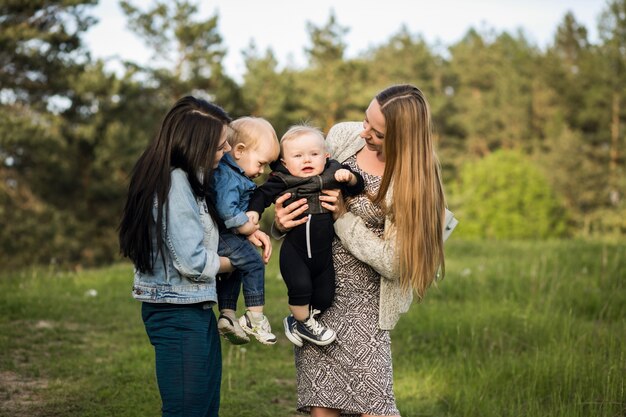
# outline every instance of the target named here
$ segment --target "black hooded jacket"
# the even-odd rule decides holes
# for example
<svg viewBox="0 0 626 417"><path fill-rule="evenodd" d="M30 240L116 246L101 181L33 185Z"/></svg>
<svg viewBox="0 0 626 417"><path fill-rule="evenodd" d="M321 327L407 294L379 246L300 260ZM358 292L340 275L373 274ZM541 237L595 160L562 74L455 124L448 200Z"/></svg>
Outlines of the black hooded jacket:
<svg viewBox="0 0 626 417"><path fill-rule="evenodd" d="M260 217L265 208L269 207L279 197L287 193L293 194L284 204L285 206L301 198L306 198L309 208L303 215L329 213L326 209L322 207L319 198L322 189L341 189L343 196L356 196L364 191L364 181L361 175L355 172L346 165L342 165L334 159L328 159L322 174L304 178L291 175L282 163L278 163L265 183L255 190L249 204L248 210L258 212ZM351 186L346 183L337 182L334 177L335 172L340 169L346 169L353 173L357 179L356 185Z"/></svg>

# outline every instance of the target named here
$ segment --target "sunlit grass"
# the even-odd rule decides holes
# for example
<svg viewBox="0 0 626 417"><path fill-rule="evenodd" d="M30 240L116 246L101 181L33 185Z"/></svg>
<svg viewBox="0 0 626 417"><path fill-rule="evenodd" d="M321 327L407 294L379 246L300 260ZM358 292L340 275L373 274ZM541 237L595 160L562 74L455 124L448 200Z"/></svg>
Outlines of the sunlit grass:
<svg viewBox="0 0 626 417"><path fill-rule="evenodd" d="M448 275L422 304L414 305L408 315L401 320L393 334L396 376L396 390L403 415L459 416L622 416L626 411L626 393L625 389L626 363L622 342L626 336L626 296L623 279L626 275L626 254L623 247L579 242L513 243L492 242L479 244L458 242L448 248ZM431 379L430 390L416 388L426 384L421 378ZM431 392L431 400L415 392Z"/></svg>
<svg viewBox="0 0 626 417"><path fill-rule="evenodd" d="M398 404L403 416L509 416L610 417L626 415L626 323L626 245L578 242L465 242L452 239L447 245L447 277L430 290L422 304L414 304L392 333L395 389ZM0 416L159 416L160 402L154 376L154 355L140 320L139 303L130 298L131 266L125 263L101 269L70 273L34 268L0 276ZM286 289L277 272L277 255L268 268L266 313L280 340L272 348L255 343L239 347L223 343L222 417L295 416L295 372L291 345L282 334L281 320L287 312Z"/></svg>

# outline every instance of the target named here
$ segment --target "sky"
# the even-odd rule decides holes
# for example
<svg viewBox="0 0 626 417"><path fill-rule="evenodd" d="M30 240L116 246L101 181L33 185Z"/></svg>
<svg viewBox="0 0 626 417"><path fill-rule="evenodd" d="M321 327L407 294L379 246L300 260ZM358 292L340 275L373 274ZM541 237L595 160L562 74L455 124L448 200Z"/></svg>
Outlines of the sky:
<svg viewBox="0 0 626 417"><path fill-rule="evenodd" d="M595 43L598 38L597 26L600 13L606 8L607 0L348 0L196 0L200 7L200 19L218 14L218 29L228 53L223 61L228 75L238 80L245 70L242 53L253 39L259 52L271 47L280 65L305 66L304 48L310 45L306 22L319 26L325 25L332 10L340 25L349 29L344 39L347 44L347 57L353 57L372 47L385 43L405 25L411 34L422 36L429 45L448 46L459 41L470 28L506 31L513 34L522 28L527 39L542 48L552 42L557 28L567 11L573 12L576 20L587 28L590 40ZM120 58L146 64L150 57L150 52L140 39L127 30L125 17L117 0L100 0L99 5L92 9L92 13L99 21L86 35L85 40L95 58ZM132 0L133 4L145 11L153 0ZM108 67L116 71L115 60Z"/></svg>

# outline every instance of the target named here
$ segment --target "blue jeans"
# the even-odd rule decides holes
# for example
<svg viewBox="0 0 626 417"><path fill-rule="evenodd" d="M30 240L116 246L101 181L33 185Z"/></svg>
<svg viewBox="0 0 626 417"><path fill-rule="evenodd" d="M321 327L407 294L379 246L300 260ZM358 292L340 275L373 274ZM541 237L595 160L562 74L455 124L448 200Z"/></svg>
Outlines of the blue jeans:
<svg viewBox="0 0 626 417"><path fill-rule="evenodd" d="M142 316L148 337L155 350L157 380L162 401L162 417L218 417L219 412L221 375L222 371L221 348L215 316L211 308L206 308L201 304L181 304L147 303L143 302L142 307Z"/></svg>
<svg viewBox="0 0 626 417"><path fill-rule="evenodd" d="M219 238L218 255L229 258L236 270L229 276L219 276L217 282L217 295L220 310L227 309L236 310L238 297L242 283L245 305L248 307L264 305L264 278L265 266L257 249L248 241L246 237L229 232L221 232Z"/></svg>

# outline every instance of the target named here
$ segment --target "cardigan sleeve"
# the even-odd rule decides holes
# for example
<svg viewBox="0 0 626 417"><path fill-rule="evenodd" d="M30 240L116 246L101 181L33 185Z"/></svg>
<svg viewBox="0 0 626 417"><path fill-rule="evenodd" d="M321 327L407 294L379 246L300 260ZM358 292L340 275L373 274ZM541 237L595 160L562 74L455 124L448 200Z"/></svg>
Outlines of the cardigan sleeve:
<svg viewBox="0 0 626 417"><path fill-rule="evenodd" d="M348 212L335 221L334 225L336 233L345 248L361 261L369 265L385 278L391 280L399 280L399 271L395 246L395 236L394 232L388 232L384 239L380 238L367 227L362 219L352 213ZM327 135L327 139L329 151L334 158L342 162L358 152L365 144L359 134L362 130L362 124L358 122L345 122L334 125ZM385 229L391 230L391 223L386 218Z"/></svg>
<svg viewBox="0 0 626 417"><path fill-rule="evenodd" d="M395 234L388 219L385 222L385 230L391 230L384 238L380 238L367 228L362 218L355 215L353 213L347 212L334 222L335 232L341 241L343 246L362 262L366 263L376 270L382 277L391 280L395 280L399 279L399 274L398 267L399 263L395 247ZM446 214L443 238L445 242L459 222L452 212L446 209Z"/></svg>
<svg viewBox="0 0 626 417"><path fill-rule="evenodd" d="M356 122L342 122L333 126L328 133L326 140L327 144L327 148L333 159L334 159L342 163L351 156L357 153L365 145L365 141L359 135L362 130L362 123Z"/></svg>
<svg viewBox="0 0 626 417"><path fill-rule="evenodd" d="M380 238L369 229L361 218L352 213L347 212L335 221L334 225L335 231L343 246L354 256L361 261L369 265L383 277L390 280L399 280L399 271L396 251L395 248L395 233L389 232L384 238ZM390 222L386 221L386 228Z"/></svg>

